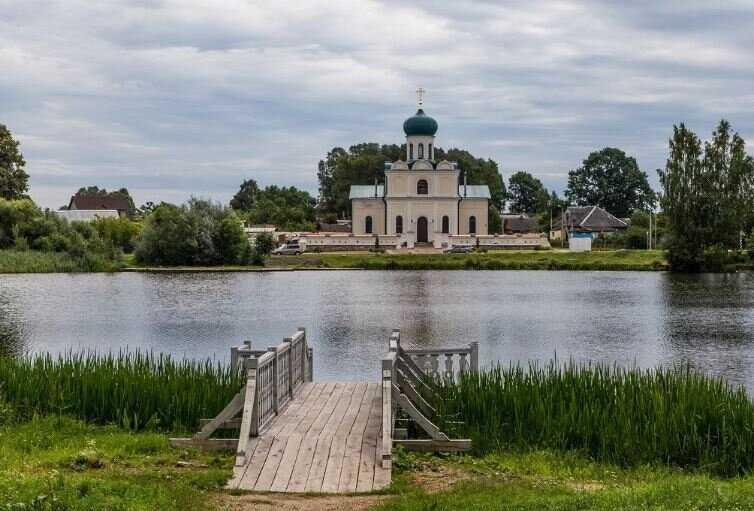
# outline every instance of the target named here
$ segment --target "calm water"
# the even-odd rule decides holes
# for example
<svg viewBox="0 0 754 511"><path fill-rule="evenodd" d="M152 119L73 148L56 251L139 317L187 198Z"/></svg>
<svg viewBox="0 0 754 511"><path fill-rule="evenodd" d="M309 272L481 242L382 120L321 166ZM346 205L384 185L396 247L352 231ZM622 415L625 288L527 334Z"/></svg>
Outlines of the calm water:
<svg viewBox="0 0 754 511"><path fill-rule="evenodd" d="M481 362L565 359L596 360L647 366L685 362L754 390L754 274L681 276L659 273L604 272L433 272L315 272L214 274L0 275L0 348L13 352L140 348L189 357L228 359L229 347L247 338L260 347L276 344L299 326L306 327L315 351L316 379L343 379L374 378L391 329L399 326L405 344L420 346L444 346L479 341Z"/></svg>

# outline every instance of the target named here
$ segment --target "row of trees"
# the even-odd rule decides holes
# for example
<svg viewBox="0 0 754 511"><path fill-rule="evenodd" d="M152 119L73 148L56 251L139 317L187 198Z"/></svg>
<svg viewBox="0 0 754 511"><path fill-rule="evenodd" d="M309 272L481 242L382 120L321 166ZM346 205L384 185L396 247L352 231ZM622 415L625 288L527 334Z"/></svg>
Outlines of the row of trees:
<svg viewBox="0 0 754 511"><path fill-rule="evenodd" d="M239 190L231 200L230 205L239 215L241 219L250 224L273 224L284 230L295 231L307 231L315 229L315 210L316 200L306 192L293 187L279 187L274 185L261 189L254 179L244 180Z"/></svg>
<svg viewBox="0 0 754 511"><path fill-rule="evenodd" d="M699 137L683 124L674 127L673 135L669 143L669 156L664 170L658 171L662 187L661 206L667 221L669 263L673 269L681 271L698 271L704 269L716 269L726 262L730 249L739 248L744 233L750 232L754 223L754 159L746 153L744 140L732 130L729 122L722 120L713 133L710 141L702 142Z"/></svg>

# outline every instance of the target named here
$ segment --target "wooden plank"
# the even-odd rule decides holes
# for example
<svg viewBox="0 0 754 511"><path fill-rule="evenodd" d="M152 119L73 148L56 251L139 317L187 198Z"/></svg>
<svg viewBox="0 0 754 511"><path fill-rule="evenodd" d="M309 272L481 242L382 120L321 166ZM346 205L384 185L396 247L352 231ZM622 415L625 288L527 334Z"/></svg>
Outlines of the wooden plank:
<svg viewBox="0 0 754 511"><path fill-rule="evenodd" d="M408 398L403 394L397 386L393 385L393 396L403 410L411 416L417 424L432 438L436 440L450 440L439 428L420 412Z"/></svg>
<svg viewBox="0 0 754 511"><path fill-rule="evenodd" d="M423 439L419 440L413 439L408 439L404 440L394 440L394 445L400 445L410 451L429 452L463 452L472 449L472 443L470 439L459 439L443 440Z"/></svg>
<svg viewBox="0 0 754 511"><path fill-rule="evenodd" d="M322 492L337 492L346 446L346 442L356 418L364 400L367 387L367 383L356 383L357 386L348 408L337 430L332 442L322 486Z"/></svg>
<svg viewBox="0 0 754 511"><path fill-rule="evenodd" d="M382 420L382 405L381 386L377 383L377 390L375 398L373 402L366 428L363 436L356 491L359 492L368 492L373 490L375 464L381 464L381 460L377 455L377 446L382 442L379 434Z"/></svg>
<svg viewBox="0 0 754 511"><path fill-rule="evenodd" d="M241 426L242 419L239 417L227 420L218 426L217 429L239 429ZM206 425L215 419L200 419L200 426L204 427Z"/></svg>
<svg viewBox="0 0 754 511"><path fill-rule="evenodd" d="M394 374L398 378L396 378L398 386L401 390L417 407L425 416L432 418L435 416L435 409L430 405L413 385L410 380L400 368L397 368Z"/></svg>
<svg viewBox="0 0 754 511"><path fill-rule="evenodd" d="M328 461L331 446L334 436L341 421L349 405L357 386L357 384L346 384L341 395L338 403L319 436L308 478L307 477L306 492L317 492L321 491Z"/></svg>
<svg viewBox="0 0 754 511"><path fill-rule="evenodd" d="M326 398L331 394L334 384L327 383L318 385L320 391L311 393L307 402L309 406L305 404L301 409L302 411L307 410L304 416L295 427L293 433L288 433L284 427L279 436L288 436L288 443L270 491L286 491L297 460L302 442L310 427L317 417L320 411L326 402Z"/></svg>
<svg viewBox="0 0 754 511"><path fill-rule="evenodd" d="M257 369L252 368L247 371L247 380L244 392L244 397L242 418L242 422L239 434L239 441L237 445L236 460L236 465L242 465L246 463L247 459L246 454L250 436L256 429L256 423L258 419L257 398L258 388L256 378L258 374Z"/></svg>
<svg viewBox="0 0 754 511"><path fill-rule="evenodd" d="M273 438L269 437L260 438L253 453L250 452L248 463L246 465L246 470L239 482L238 489L252 490L253 489L265 463L270 451L273 442Z"/></svg>
<svg viewBox="0 0 754 511"><path fill-rule="evenodd" d="M200 439L206 439L226 421L233 418L239 413L240 413L244 405L246 390L246 386L241 391L236 394L232 399L217 416L204 425L198 433L196 433L195 438Z"/></svg>
<svg viewBox="0 0 754 511"><path fill-rule="evenodd" d="M269 491L273 482L286 447L287 441L287 437L276 437L273 441L268 455L254 487L254 491Z"/></svg>
<svg viewBox="0 0 754 511"><path fill-rule="evenodd" d="M374 469L373 490L379 490L385 488L390 485L391 481L392 467L392 463L384 464L378 460L375 464ZM382 446L382 430L380 430L376 447L377 453Z"/></svg>
<svg viewBox="0 0 754 511"><path fill-rule="evenodd" d="M238 439L231 438L229 439L200 439L193 437L188 438L170 438L169 441L170 446L176 448L194 448L206 450L226 450L231 451L235 450L238 443Z"/></svg>
<svg viewBox="0 0 754 511"><path fill-rule="evenodd" d="M248 469L248 464L241 465L235 465L233 468L233 475L226 485L226 489L238 489L241 482ZM259 439L258 437L251 439L247 447L247 451L251 454L255 451L258 443Z"/></svg>
<svg viewBox="0 0 754 511"><path fill-rule="evenodd" d="M358 414L346 441L346 447L338 488L338 493L351 493L356 491L364 435L370 414L376 400L381 405L381 394L379 390L380 387L378 383L369 383Z"/></svg>
<svg viewBox="0 0 754 511"><path fill-rule="evenodd" d="M283 425L276 434L279 436L289 436L294 432L302 421L306 418L313 408L317 407L323 392L332 388L327 384L313 384L313 389L295 410L288 411L284 414L287 419Z"/></svg>
<svg viewBox="0 0 754 511"><path fill-rule="evenodd" d="M295 420L296 415L300 409L317 386L317 384L311 383L307 383L307 385L301 389L295 400L291 401L287 408L283 412L283 413L269 424L265 430L260 433L261 436L275 436L279 434L280 430L286 426L290 420Z"/></svg>
<svg viewBox="0 0 754 511"><path fill-rule="evenodd" d="M288 492L305 492L309 473L313 460L319 437L325 425L330 418L342 395L345 385L341 383L337 383L316 419L312 424L303 441L296 462L288 487Z"/></svg>

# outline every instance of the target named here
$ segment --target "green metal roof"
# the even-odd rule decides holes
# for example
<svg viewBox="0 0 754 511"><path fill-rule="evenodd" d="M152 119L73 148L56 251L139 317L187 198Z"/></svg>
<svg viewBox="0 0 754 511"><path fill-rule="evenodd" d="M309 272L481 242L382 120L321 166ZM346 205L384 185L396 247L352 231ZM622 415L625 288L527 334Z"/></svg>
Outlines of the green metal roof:
<svg viewBox="0 0 754 511"><path fill-rule="evenodd" d="M438 128L437 122L431 117L426 115L422 109L419 109L415 115L405 120L403 127L404 131L407 136L415 135L434 136Z"/></svg>

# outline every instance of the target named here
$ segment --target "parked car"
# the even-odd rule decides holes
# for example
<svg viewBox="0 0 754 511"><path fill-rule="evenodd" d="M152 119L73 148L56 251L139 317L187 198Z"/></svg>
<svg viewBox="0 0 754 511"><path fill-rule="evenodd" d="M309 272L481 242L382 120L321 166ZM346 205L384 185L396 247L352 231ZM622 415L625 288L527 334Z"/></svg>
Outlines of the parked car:
<svg viewBox="0 0 754 511"><path fill-rule="evenodd" d="M294 240L295 241L290 241L282 245L273 251L272 253L278 255L298 255L302 253L301 247L298 241Z"/></svg>
<svg viewBox="0 0 754 511"><path fill-rule="evenodd" d="M474 248L473 246L468 246L458 245L456 246L452 246L448 248L447 248L442 252L447 253L456 253L461 254L470 253L472 252Z"/></svg>

